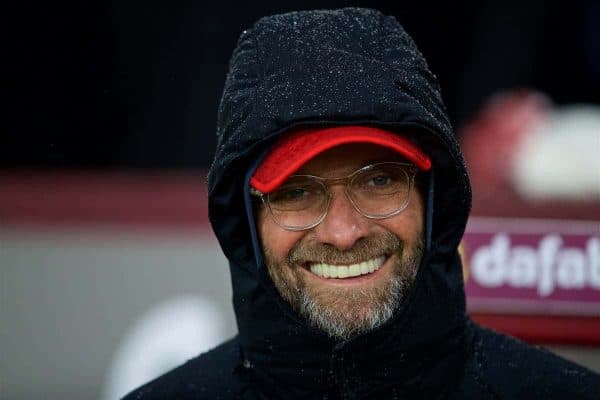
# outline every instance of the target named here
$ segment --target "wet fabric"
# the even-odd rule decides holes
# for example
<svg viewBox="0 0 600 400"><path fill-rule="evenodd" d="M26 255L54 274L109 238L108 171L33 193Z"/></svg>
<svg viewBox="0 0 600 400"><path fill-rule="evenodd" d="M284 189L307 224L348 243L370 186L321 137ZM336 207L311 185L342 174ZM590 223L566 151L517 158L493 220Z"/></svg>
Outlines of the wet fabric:
<svg viewBox="0 0 600 400"><path fill-rule="evenodd" d="M209 214L213 229L230 264L236 316L239 334L233 339L133 392L126 399L428 399L454 398L485 399L524 398L593 398L600 390L599 376L553 355L474 325L466 315L461 263L457 250L470 211L471 193L465 165L446 114L438 83L416 46L396 20L373 10L349 8L340 10L302 11L263 18L242 34L231 59L218 116L218 147L209 175ZM368 125L400 133L416 141L432 158L435 181L429 200L428 244L413 289L401 309L383 326L345 342L337 342L307 325L276 292L264 265L246 192L253 167L277 137L299 128L339 125Z"/></svg>

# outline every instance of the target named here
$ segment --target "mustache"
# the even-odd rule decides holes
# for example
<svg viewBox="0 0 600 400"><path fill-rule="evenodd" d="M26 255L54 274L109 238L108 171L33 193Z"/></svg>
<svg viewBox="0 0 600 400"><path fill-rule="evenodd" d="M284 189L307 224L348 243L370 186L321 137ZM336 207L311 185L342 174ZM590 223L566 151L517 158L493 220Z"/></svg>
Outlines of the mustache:
<svg viewBox="0 0 600 400"><path fill-rule="evenodd" d="M359 239L351 249L342 251L332 245L324 243L311 243L310 241L302 240L293 247L288 254L287 259L288 265L301 265L309 262L313 262L333 264L353 264L375 258L384 255L389 255L402 252L404 245L397 236L389 232L387 232L374 236L370 236Z"/></svg>

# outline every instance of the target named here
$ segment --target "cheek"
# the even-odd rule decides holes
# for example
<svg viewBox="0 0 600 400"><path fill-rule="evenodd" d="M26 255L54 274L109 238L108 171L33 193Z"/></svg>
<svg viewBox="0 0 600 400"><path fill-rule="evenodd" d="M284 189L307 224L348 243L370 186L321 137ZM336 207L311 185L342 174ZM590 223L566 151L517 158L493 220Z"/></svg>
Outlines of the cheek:
<svg viewBox="0 0 600 400"><path fill-rule="evenodd" d="M423 239L424 213L421 201L418 198L413 205L398 215L385 220L381 220L380 223L383 227L393 233L400 238L410 244L415 244Z"/></svg>
<svg viewBox="0 0 600 400"><path fill-rule="evenodd" d="M294 232L285 230L275 223L266 210L262 209L258 214L257 222L259 235L264 253L269 255L277 264L281 264L286 258L289 252L298 241L302 235L302 232Z"/></svg>

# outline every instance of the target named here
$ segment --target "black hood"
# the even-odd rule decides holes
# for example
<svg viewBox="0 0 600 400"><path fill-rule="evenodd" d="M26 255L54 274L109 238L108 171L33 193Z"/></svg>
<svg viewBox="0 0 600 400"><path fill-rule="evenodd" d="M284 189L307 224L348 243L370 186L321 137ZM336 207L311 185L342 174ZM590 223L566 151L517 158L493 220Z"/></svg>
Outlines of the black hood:
<svg viewBox="0 0 600 400"><path fill-rule="evenodd" d="M462 273L457 248L465 227L471 203L470 187L463 159L449 122L436 79L412 40L395 19L369 9L348 8L340 10L303 11L263 18L242 34L232 56L218 115L218 147L209 175L209 214L212 225L230 265L243 364L241 375L254 385L258 385L266 397L308 397L318 389L333 399L342 391L360 398L382 394L418 393L420 397L429 397L427 391L443 392L445 377L459 372L450 367L462 353L464 326L466 322ZM369 125L409 134L433 160L427 235L431 237L412 291L404 305L389 322L379 328L343 343L338 343L308 326L279 295L267 275L257 241L251 213L246 210L248 172L277 136L295 128L328 125Z"/></svg>

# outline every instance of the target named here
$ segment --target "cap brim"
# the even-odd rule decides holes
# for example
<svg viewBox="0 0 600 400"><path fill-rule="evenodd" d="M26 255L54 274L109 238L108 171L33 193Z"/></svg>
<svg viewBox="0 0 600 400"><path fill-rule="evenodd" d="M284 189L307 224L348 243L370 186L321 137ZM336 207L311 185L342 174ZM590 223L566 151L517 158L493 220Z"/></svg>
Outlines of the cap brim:
<svg viewBox="0 0 600 400"><path fill-rule="evenodd" d="M338 126L334 127L304 130L295 132L280 139L261 163L249 182L253 188L263 193L269 193L278 187L291 175L299 169L307 162L319 154L334 147L344 144L357 143L369 143L379 145L396 151L409 161L413 163L421 170L426 171L431 168L430 158L426 155L413 143L404 137L386 130L374 127L362 126Z"/></svg>

